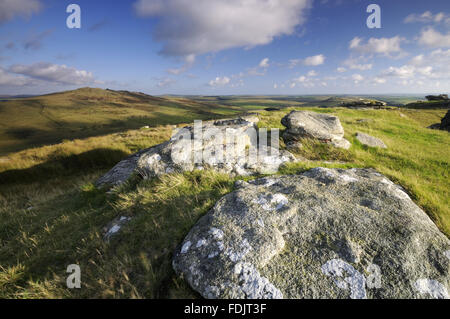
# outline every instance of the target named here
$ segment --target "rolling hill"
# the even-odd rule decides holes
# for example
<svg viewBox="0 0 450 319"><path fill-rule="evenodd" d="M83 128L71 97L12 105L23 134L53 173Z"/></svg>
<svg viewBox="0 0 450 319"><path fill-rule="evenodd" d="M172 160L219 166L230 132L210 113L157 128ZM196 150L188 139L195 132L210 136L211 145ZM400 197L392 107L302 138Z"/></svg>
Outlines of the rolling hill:
<svg viewBox="0 0 450 319"><path fill-rule="evenodd" d="M128 129L134 129L144 126L151 126L184 123L197 119L213 118L238 112L242 109L201 101L196 101L180 97L156 97L137 92L105 90L94 88L82 88L76 90L31 97L0 101L0 155L42 145L58 143L66 139L84 138L118 132Z"/></svg>

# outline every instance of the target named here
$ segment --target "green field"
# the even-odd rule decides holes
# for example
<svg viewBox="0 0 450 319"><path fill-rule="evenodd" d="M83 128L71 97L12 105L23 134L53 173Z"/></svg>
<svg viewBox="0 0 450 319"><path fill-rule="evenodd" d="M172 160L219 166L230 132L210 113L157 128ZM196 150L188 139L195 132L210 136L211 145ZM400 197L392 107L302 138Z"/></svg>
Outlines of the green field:
<svg viewBox="0 0 450 319"><path fill-rule="evenodd" d="M136 93L100 91L90 95L83 107L78 106L79 113L74 111L74 102L65 96L52 106L44 105L45 115L39 115L40 107L36 101L54 100L54 96L41 97L0 103L2 148L4 156L0 158L0 298L187 298L200 297L173 273L171 265L172 252L199 218L208 211L221 196L232 191L235 179L208 170L182 174L171 174L151 181L134 178L113 193L94 187L94 181L123 158L140 149L163 142L171 136L174 124L190 122L194 118L222 117L248 110L258 110L261 116L260 127L281 128L280 119L294 107L277 104L283 97L192 97L134 97L142 102L124 99ZM313 167L373 167L404 187L416 203L422 207L446 235L450 236L449 180L450 138L449 132L426 129L429 125L439 122L447 111L443 109L409 109L361 110L332 107L322 108L317 104L286 98L298 108L338 115L345 129L345 137L354 144L348 152L308 141L298 155L306 160L284 167L279 174L295 174ZM80 264L82 272L82 288L73 290L65 288L66 268L70 264ZM108 242L103 239L107 224L119 216L130 216L133 220ZM389 149L372 149L358 143L354 136L357 130L381 138ZM49 135L12 136L5 127L21 127L38 127ZM72 125L73 131L56 127L52 119ZM118 119L128 124L111 126L97 124ZM284 109L274 112L263 111L271 103ZM126 120L135 116L144 116L146 121L136 122ZM38 145L61 142L57 144L31 148L37 138ZM137 129L133 126L151 125L150 129ZM110 94L120 100L113 103ZM15 148L23 151L11 153Z"/></svg>

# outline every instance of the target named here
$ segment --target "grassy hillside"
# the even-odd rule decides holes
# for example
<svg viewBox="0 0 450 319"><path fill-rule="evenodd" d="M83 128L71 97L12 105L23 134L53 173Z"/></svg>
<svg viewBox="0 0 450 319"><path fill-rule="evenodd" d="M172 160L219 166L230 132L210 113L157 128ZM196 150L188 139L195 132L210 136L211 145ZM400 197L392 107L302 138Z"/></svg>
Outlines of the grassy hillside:
<svg viewBox="0 0 450 319"><path fill-rule="evenodd" d="M0 99L0 156L33 147L59 143L65 140L103 135L141 127L190 122L196 119L202 119L222 117L228 115L270 107L282 108L312 106L329 107L340 106L344 102L352 102L360 98L356 96L217 96L196 96L184 97L176 96L154 97L139 92L117 91L89 88L81 89L39 96ZM386 96L376 98L385 101L400 97L393 97ZM409 97L401 97L404 102ZM367 96L361 98L371 99Z"/></svg>
<svg viewBox="0 0 450 319"><path fill-rule="evenodd" d="M58 143L65 139L82 138L107 134L145 126L152 126L186 122L196 119L211 118L221 115L239 111L239 108L231 108L205 102L189 100L182 98L161 98L135 92L106 90L89 88L84 88L76 90L27 98L14 99L0 102L0 155L42 145Z"/></svg>
<svg viewBox="0 0 450 319"><path fill-rule="evenodd" d="M125 131L118 133L64 142L60 144L31 149L9 155L0 159L0 298L165 298L198 297L182 280L176 278L171 266L172 252L199 218L210 209L219 198L233 189L234 180L225 175L207 171L168 175L151 181L143 181L136 178L113 193L108 193L93 186L94 181L122 158L139 149L165 141L171 134L172 126L160 126L155 128ZM450 235L449 175L450 139L448 132L426 129L429 125L440 121L446 110L352 110L341 108L308 108L315 111L331 113L339 116L345 129L346 137L354 144L349 151L339 150L319 144L307 143L299 155L309 159L283 168L280 174L294 174L315 166L336 167L373 167L406 188L411 197L420 205L446 234ZM66 267L73 263L81 265L83 288L74 290L65 289ZM358 143L353 136L358 130L383 139L389 148L385 150L367 148ZM109 243L103 239L107 224L121 215L134 218ZM262 112L261 127L281 127L280 120L291 108L277 112ZM173 98L174 103L179 102L181 98Z"/></svg>

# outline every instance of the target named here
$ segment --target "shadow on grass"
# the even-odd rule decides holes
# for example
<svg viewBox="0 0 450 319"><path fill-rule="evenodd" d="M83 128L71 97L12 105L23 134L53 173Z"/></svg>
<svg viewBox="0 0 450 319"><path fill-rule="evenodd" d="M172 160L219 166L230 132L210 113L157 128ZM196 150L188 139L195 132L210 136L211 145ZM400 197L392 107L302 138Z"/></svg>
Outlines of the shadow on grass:
<svg viewBox="0 0 450 319"><path fill-rule="evenodd" d="M79 173L81 171L85 172L93 170L107 169L112 167L128 155L125 151L101 148L74 155L55 154L49 161L24 169L17 169L5 171L0 173L0 185L4 186L8 184L19 184L37 182L44 179L46 180L55 177L60 177L67 176Z"/></svg>
<svg viewBox="0 0 450 319"><path fill-rule="evenodd" d="M173 253L194 224L211 208L220 197L232 190L233 181L223 176L213 175L208 177L199 172L195 172L140 183L140 191L133 185L126 186L116 195L108 195L90 185L71 190L39 205L34 213L23 211L10 212L10 218L0 228L0 239L3 245L0 249L0 253L3 257L2 266L8 271L3 271L4 283L8 289L0 292L0 296L9 298L18 294L25 294L36 297L69 298L130 298L135 297L158 298L196 298L200 297L190 287L173 272L172 263ZM69 290L65 288L66 266L75 263L80 265L83 273L82 290ZM132 221L121 229L120 233L107 242L103 238L105 227L110 221L120 216L128 216L133 217ZM14 276L8 275L14 267L22 267L21 274ZM0 284L2 275L0 268Z"/></svg>

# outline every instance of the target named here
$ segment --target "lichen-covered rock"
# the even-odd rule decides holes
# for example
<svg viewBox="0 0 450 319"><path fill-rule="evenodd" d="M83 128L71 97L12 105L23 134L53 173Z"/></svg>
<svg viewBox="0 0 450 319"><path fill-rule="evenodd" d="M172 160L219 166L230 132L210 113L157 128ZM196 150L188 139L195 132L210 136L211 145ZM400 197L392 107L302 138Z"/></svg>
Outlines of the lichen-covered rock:
<svg viewBox="0 0 450 319"><path fill-rule="evenodd" d="M194 126L184 128L178 132L167 142L142 154L137 163L137 169L143 177L152 177L173 172L191 171L195 169L213 169L217 171L237 175L266 174L275 173L283 163L296 161L295 157L289 152L266 146L258 146L257 130L253 123L242 118L235 120L226 120L203 122L199 132L195 132ZM194 136L199 133L204 137L199 143L194 140ZM201 163L195 161L196 154L202 155ZM250 152L256 152L253 158ZM212 134L207 132L217 132Z"/></svg>
<svg viewBox="0 0 450 319"><path fill-rule="evenodd" d="M347 149L351 146L350 142L344 139L344 130L340 122L339 118L335 116L308 111L292 111L281 120L281 123L287 128L283 135L284 142L297 141L303 138L309 138L318 140L325 143L329 143L336 147Z"/></svg>
<svg viewBox="0 0 450 319"><path fill-rule="evenodd" d="M449 268L450 263L449 256L450 242L438 229L430 219L410 198L404 190L374 170L364 169L352 169L348 170L316 168L299 175L265 178L247 182L239 182L235 191L223 197L191 230L174 254L173 267L193 288L206 298L429 298L447 298L450 281Z"/></svg>
<svg viewBox="0 0 450 319"><path fill-rule="evenodd" d="M387 147L383 141L377 138L364 133L358 132L356 134L356 139L362 144L370 147L381 148L387 148Z"/></svg>
<svg viewBox="0 0 450 319"><path fill-rule="evenodd" d="M234 175L268 174L275 173L282 164L296 161L295 157L287 151L277 149L276 145L259 145L256 124L259 119L256 114L248 114L239 118L222 120L207 121L198 126L191 126L178 129L169 141L141 151L120 162L110 171L96 182L98 186L109 185L120 185L130 177L134 172L145 178L151 178L169 173L191 171L195 169L212 169L217 171ZM199 135L203 137L200 139L194 139Z"/></svg>
<svg viewBox="0 0 450 319"><path fill-rule="evenodd" d="M127 181L136 169L138 159L139 159L142 154L152 149L148 148L140 151L128 157L121 161L117 164L109 171L95 182L97 187L107 186L111 187L120 185Z"/></svg>

